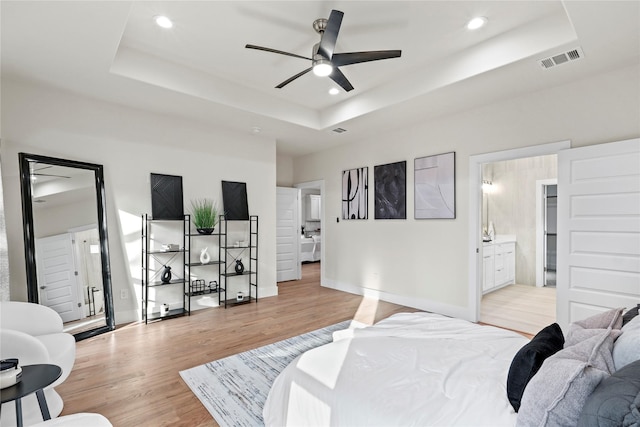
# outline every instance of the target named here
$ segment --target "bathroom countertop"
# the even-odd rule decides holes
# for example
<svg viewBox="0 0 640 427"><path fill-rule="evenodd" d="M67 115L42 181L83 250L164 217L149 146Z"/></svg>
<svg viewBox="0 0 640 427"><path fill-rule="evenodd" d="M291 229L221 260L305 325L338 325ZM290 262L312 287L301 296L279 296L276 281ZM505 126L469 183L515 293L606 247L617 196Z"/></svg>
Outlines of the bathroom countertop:
<svg viewBox="0 0 640 427"><path fill-rule="evenodd" d="M494 239L495 240L493 240L489 242L483 242L483 245L486 246L494 244L509 243L515 243L516 241L516 236L514 235L496 235Z"/></svg>

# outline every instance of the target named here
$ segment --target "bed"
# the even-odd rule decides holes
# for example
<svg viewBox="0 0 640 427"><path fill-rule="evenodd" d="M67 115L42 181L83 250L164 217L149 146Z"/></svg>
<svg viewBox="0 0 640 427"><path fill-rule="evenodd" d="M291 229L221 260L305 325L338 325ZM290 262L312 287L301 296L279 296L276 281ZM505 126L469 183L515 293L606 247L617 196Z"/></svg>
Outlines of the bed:
<svg viewBox="0 0 640 427"><path fill-rule="evenodd" d="M562 349L564 338L558 324L548 326L531 341L515 332L428 313L398 313L370 327L336 332L332 343L311 350L298 356L274 381L263 410L265 426L450 426L516 426L519 414L514 409L512 383L509 398L507 391L508 378L513 383L512 365L521 357L527 363L535 359L538 370L545 358ZM546 405L548 396L539 397L532 390L531 395L540 402L528 403L526 408L520 407L520 413L533 410L536 420L523 425L545 425L555 414L544 413L545 418L538 418L536 404ZM517 398L518 404L525 388L545 392L547 384L530 386L526 383L536 374L529 372ZM544 348L556 339L553 351L541 358L538 353L532 358L542 339ZM609 342L608 353L612 355L613 339L620 334L610 334L610 327L597 333ZM562 380L555 377L549 380L562 387ZM640 372L640 361L636 361L636 371ZM638 338L640 334L640 319L637 323ZM631 353L640 355L636 347ZM517 365L522 368L522 360ZM640 378L637 384L640 391Z"/></svg>

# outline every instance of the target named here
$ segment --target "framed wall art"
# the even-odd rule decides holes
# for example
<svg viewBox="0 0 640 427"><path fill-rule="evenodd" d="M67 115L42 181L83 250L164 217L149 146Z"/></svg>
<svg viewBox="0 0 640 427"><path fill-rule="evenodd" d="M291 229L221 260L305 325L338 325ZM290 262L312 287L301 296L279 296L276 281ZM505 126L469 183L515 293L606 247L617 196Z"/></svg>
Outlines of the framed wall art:
<svg viewBox="0 0 640 427"><path fill-rule="evenodd" d="M406 161L374 166L375 201L374 205L375 209L375 219L406 219Z"/></svg>
<svg viewBox="0 0 640 427"><path fill-rule="evenodd" d="M249 220L249 216L247 196L246 183L238 182L222 181L223 209L226 220L232 221L235 220Z"/></svg>
<svg viewBox="0 0 640 427"><path fill-rule="evenodd" d="M150 178L152 206L152 218L158 220L168 220L183 219L184 215L183 202L183 194L182 177L180 176L151 173Z"/></svg>
<svg viewBox="0 0 640 427"><path fill-rule="evenodd" d="M361 167L361 168L346 170L342 172L342 219L368 219L368 167Z"/></svg>
<svg viewBox="0 0 640 427"><path fill-rule="evenodd" d="M455 152L423 157L414 159L414 211L415 219L455 219Z"/></svg>

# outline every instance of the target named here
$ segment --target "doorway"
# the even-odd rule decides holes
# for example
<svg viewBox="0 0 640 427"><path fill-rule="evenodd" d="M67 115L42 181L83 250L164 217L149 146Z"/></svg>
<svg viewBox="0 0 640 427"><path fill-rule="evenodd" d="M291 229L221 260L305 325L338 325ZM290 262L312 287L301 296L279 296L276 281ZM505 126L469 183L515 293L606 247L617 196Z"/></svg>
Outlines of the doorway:
<svg viewBox="0 0 640 427"><path fill-rule="evenodd" d="M301 251L306 251L300 255L300 262L312 262L320 265L320 280L321 284L324 282L325 272L322 261L325 257L326 249L326 241L322 226L326 220L323 200L325 192L324 187L325 185L324 180L319 180L296 184L295 187L301 190L301 228L300 232L301 246Z"/></svg>
<svg viewBox="0 0 640 427"><path fill-rule="evenodd" d="M516 284L522 283L535 289L535 225L528 227L534 230L527 233L509 223L508 215L513 215L505 206L518 207L522 207L522 202L519 198L523 193L522 189L516 186L510 190L513 196L511 200L498 202L496 193L500 188L500 184L504 185L508 182L502 180L511 174L521 173L529 180L523 170L519 169L519 163L512 163L510 171L504 171L503 175L497 174L489 177L495 187L493 194L493 203L489 200L489 217L485 223L482 215L485 211L483 203L482 183L484 178L483 173L486 165L507 161L526 161L525 159L557 154L561 150L570 148L570 141L554 143L479 155L470 157L470 188L474 188L478 191L470 191L470 246L469 293L472 321L479 321L483 294L482 290L484 273L482 262L483 258L483 224L487 224L491 219L495 226L495 235L515 235L516 245L516 270L520 267L527 266L526 273L516 271ZM521 215L532 217L535 223L535 196L530 197L534 207L529 210L525 209ZM528 255L529 260L524 258L524 253L529 253L533 248L533 255ZM506 307L510 305L509 301L499 303ZM509 319L505 319L506 324L499 326L509 327ZM535 187L532 183L530 190L535 193Z"/></svg>

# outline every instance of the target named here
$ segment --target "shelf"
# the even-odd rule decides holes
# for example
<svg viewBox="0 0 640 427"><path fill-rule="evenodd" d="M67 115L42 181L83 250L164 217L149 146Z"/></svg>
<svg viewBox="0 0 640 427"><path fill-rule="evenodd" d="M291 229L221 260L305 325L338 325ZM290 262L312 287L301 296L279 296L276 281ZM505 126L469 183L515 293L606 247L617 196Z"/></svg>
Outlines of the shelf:
<svg viewBox="0 0 640 427"><path fill-rule="evenodd" d="M212 265L216 265L224 263L221 261L211 261L208 263L204 264L199 262L191 263L187 263L186 265L190 267L207 266Z"/></svg>
<svg viewBox="0 0 640 427"><path fill-rule="evenodd" d="M255 272L249 271L245 271L241 274L235 273L236 272L221 273L221 275L226 277L239 276L248 276L252 274L255 274Z"/></svg>
<svg viewBox="0 0 640 427"><path fill-rule="evenodd" d="M210 234L194 233L189 233L188 236L197 237L195 236L207 237L216 236L220 236L221 233L217 232L214 232Z"/></svg>
<svg viewBox="0 0 640 427"><path fill-rule="evenodd" d="M197 291L187 292L186 295L190 297L197 296L212 294L217 294L219 290L215 289L209 289L207 290Z"/></svg>
<svg viewBox="0 0 640 427"><path fill-rule="evenodd" d="M231 306L247 304L256 300L252 297L246 297L241 301L236 300L238 299L228 299L222 302L226 304L226 305Z"/></svg>
<svg viewBox="0 0 640 427"><path fill-rule="evenodd" d="M222 249L230 250L233 249L247 249L251 248L255 249L257 247L253 246L222 246Z"/></svg>
<svg viewBox="0 0 640 427"><path fill-rule="evenodd" d="M180 309L174 309L169 311L166 315L162 315L159 313L155 313L147 314L146 320L148 321L157 320L161 320L169 318L182 316L186 314L187 314L187 310L183 308L178 308Z"/></svg>
<svg viewBox="0 0 640 427"><path fill-rule="evenodd" d="M141 244L142 293L140 306L142 311L141 316L145 323L154 320L161 320L190 314L191 309L190 300L185 294L189 291L189 279L191 275L187 262L190 258L190 240L187 236L191 219L189 213L175 219L154 219L148 214L142 214ZM152 296L155 301L166 301L173 309L163 315L159 313L150 313L146 310L151 309L150 294L150 288L154 289ZM159 227L160 234L155 236L154 227ZM167 274L168 269L173 269L173 274ZM163 282L162 278L171 280Z"/></svg>
<svg viewBox="0 0 640 427"><path fill-rule="evenodd" d="M176 284L183 284L187 282L183 279L173 279L166 283L161 281L150 282L148 285L149 287L153 287L169 285Z"/></svg>

